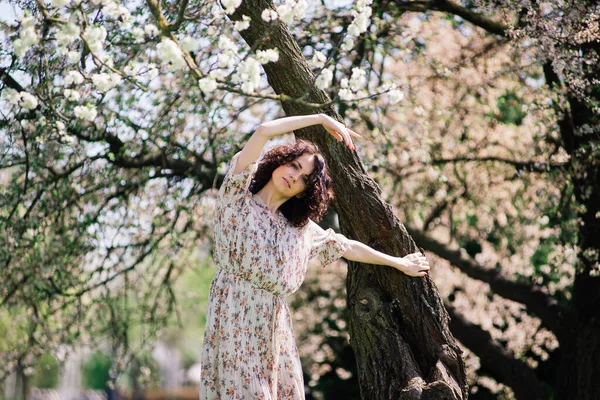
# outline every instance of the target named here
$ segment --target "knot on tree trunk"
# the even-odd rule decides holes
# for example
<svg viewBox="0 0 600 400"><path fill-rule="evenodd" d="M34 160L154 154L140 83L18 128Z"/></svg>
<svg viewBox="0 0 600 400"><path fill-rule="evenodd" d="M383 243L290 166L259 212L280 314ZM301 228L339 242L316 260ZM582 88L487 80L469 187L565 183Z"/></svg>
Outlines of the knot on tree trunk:
<svg viewBox="0 0 600 400"><path fill-rule="evenodd" d="M356 299L355 310L355 314L360 321L366 322L371 320L376 317L381 309L382 305L382 301L380 295L378 291L372 288L360 288L357 293Z"/></svg>

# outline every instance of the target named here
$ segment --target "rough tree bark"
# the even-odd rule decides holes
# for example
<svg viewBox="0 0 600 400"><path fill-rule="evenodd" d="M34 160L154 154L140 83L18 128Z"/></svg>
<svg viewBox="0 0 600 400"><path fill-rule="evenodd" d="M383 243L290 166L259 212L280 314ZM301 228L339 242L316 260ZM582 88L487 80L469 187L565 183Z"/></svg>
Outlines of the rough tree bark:
<svg viewBox="0 0 600 400"><path fill-rule="evenodd" d="M347 281L351 344L356 356L362 398L374 399L462 399L467 397L466 373L460 350L448 327L448 315L437 290L428 278L409 278L392 269L350 263ZM329 136L319 126L297 132L298 137L310 139L319 146L328 163L333 180L336 194L335 208L339 216L342 232L350 238L356 239L389 254L402 255L419 250L412 239L381 197L379 188L367 175L355 154ZM317 108L293 102L282 102L286 115L295 115L322 112L339 118L325 93L314 86L314 77L293 37L282 22L265 23L259 14L266 8L274 9L273 2L265 0L245 0L231 18L240 21L242 14L252 18L250 28L241 32L243 38L253 49L278 48L280 56L279 62L264 65L269 83L276 93L304 99L308 102L325 105Z"/></svg>

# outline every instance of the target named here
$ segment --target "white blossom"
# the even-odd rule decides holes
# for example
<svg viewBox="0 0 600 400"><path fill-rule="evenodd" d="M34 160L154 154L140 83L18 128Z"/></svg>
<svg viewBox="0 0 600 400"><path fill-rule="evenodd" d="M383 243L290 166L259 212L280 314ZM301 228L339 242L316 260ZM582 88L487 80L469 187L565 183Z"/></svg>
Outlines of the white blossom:
<svg viewBox="0 0 600 400"><path fill-rule="evenodd" d="M264 65L270 62L277 62L279 58L279 54L277 50L275 49L269 49L265 50L258 50L256 53L256 58L258 62Z"/></svg>
<svg viewBox="0 0 600 400"><path fill-rule="evenodd" d="M186 64L181 50L174 41L164 38L157 46L158 54L162 61L170 63L173 68L179 68Z"/></svg>
<svg viewBox="0 0 600 400"><path fill-rule="evenodd" d="M230 52L233 54L237 54L238 50L237 46L232 40L225 36L221 36L219 39L218 46L220 49L226 52Z"/></svg>
<svg viewBox="0 0 600 400"><path fill-rule="evenodd" d="M210 71L209 76L214 79L217 80L225 80L228 74L227 71L226 71L222 69L217 69Z"/></svg>
<svg viewBox="0 0 600 400"><path fill-rule="evenodd" d="M356 92L363 88L366 84L367 83L366 78L366 72L360 68L353 68L351 77L349 83L351 89Z"/></svg>
<svg viewBox="0 0 600 400"><path fill-rule="evenodd" d="M141 43L144 42L145 30L140 27L137 26L132 29L132 34L134 39L137 43Z"/></svg>
<svg viewBox="0 0 600 400"><path fill-rule="evenodd" d="M268 9L263 10L261 14L261 17L263 20L268 22L277 20L279 17L276 11L272 10L267 8Z"/></svg>
<svg viewBox="0 0 600 400"><path fill-rule="evenodd" d="M242 0L221 0L221 3L227 14L233 14L237 8L238 8L241 3Z"/></svg>
<svg viewBox="0 0 600 400"><path fill-rule="evenodd" d="M148 78L148 79L152 80L158 76L159 72L157 68L155 67L151 67L153 68L149 68L145 74Z"/></svg>
<svg viewBox="0 0 600 400"><path fill-rule="evenodd" d="M70 63L74 64L80 61L80 56L81 56L79 52L75 51L70 51L67 53L67 57Z"/></svg>
<svg viewBox="0 0 600 400"><path fill-rule="evenodd" d="M38 43L39 43L39 37L36 31L34 26L30 24L29 19L26 23L22 23L23 28L20 32L19 38L14 41L13 43L17 56L21 56L25 54L29 48Z"/></svg>
<svg viewBox="0 0 600 400"><path fill-rule="evenodd" d="M11 88L5 87L2 92L2 96L5 100L14 105L18 104L21 98L21 94L16 90Z"/></svg>
<svg viewBox="0 0 600 400"><path fill-rule="evenodd" d="M179 47L183 50L189 52L193 52L198 50L200 46L200 44L198 40L189 36L186 36L179 41Z"/></svg>
<svg viewBox="0 0 600 400"><path fill-rule="evenodd" d="M217 89L218 85L214 78L208 77L206 78L199 79L198 83L201 91L207 94L212 92Z"/></svg>
<svg viewBox="0 0 600 400"><path fill-rule="evenodd" d="M235 61L233 57L228 53L222 53L217 55L218 64L219 68L228 68L233 67L234 61Z"/></svg>
<svg viewBox="0 0 600 400"><path fill-rule="evenodd" d="M304 18L308 7L308 4L306 0L297 0L295 6L293 7L294 11L294 15L295 19L299 20Z"/></svg>
<svg viewBox="0 0 600 400"><path fill-rule="evenodd" d="M234 28L238 31L242 31L248 29L248 28L250 25L251 18L245 15L242 16L242 21L236 21L234 24Z"/></svg>
<svg viewBox="0 0 600 400"><path fill-rule="evenodd" d="M309 63L315 68L323 68L327 60L327 58L323 53L319 51L315 51L315 52L312 58Z"/></svg>
<svg viewBox="0 0 600 400"><path fill-rule="evenodd" d="M21 95L21 106L26 109L31 110L35 109L38 105L38 101L36 97L30 93L26 92L22 92Z"/></svg>
<svg viewBox="0 0 600 400"><path fill-rule="evenodd" d="M403 100L404 98L404 93L400 90L396 89L392 89L388 94L390 103L392 104L396 104Z"/></svg>
<svg viewBox="0 0 600 400"><path fill-rule="evenodd" d="M98 74L93 74L91 77L93 83L97 90L101 92L105 92L111 89L120 83L121 79L120 75L113 73L102 73Z"/></svg>
<svg viewBox="0 0 600 400"><path fill-rule="evenodd" d="M26 29L24 28L34 27L35 25L35 19L34 17L29 15L30 16L26 16L20 20L20 24L21 28Z"/></svg>
<svg viewBox="0 0 600 400"><path fill-rule="evenodd" d="M74 109L74 113L76 117L86 121L93 122L97 115L97 111L95 107L92 105L87 104L89 105L83 106L76 106Z"/></svg>
<svg viewBox="0 0 600 400"><path fill-rule="evenodd" d="M320 74L315 81L315 83L316 87L322 90L323 90L327 89L330 85L332 81L333 77L333 73L331 69L323 69Z"/></svg>
<svg viewBox="0 0 600 400"><path fill-rule="evenodd" d="M293 2L287 1L286 2L278 6L276 6L276 11L279 16L279 17L283 22L287 24L291 24L294 20L295 15L293 6Z"/></svg>
<svg viewBox="0 0 600 400"><path fill-rule="evenodd" d="M92 52L100 52L103 47L103 43L107 36L107 32L104 26L90 26L84 31L84 36L87 42L88 46Z"/></svg>
<svg viewBox="0 0 600 400"><path fill-rule="evenodd" d="M155 36L159 34L159 30L158 29L155 25L151 24L148 24L144 26L144 31L146 34L147 35L151 37Z"/></svg>
<svg viewBox="0 0 600 400"><path fill-rule="evenodd" d="M340 82L340 87L343 88L348 88L349 86L349 82L347 78L342 78Z"/></svg>
<svg viewBox="0 0 600 400"><path fill-rule="evenodd" d="M351 101L354 97L354 95L351 90L346 88L343 88L339 90L338 95L342 101Z"/></svg>
<svg viewBox="0 0 600 400"><path fill-rule="evenodd" d="M73 23L68 23L66 24L62 24L55 36L57 42L61 45L67 45L71 43L79 37L80 31L79 26Z"/></svg>
<svg viewBox="0 0 600 400"><path fill-rule="evenodd" d="M80 72L76 71L69 71L66 75L64 79L65 83L68 85L74 84L77 85L83 83L84 79L83 75Z"/></svg>
<svg viewBox="0 0 600 400"><path fill-rule="evenodd" d="M345 51L349 51L353 49L354 47L354 40L352 37L348 36L346 36L341 47L341 50Z"/></svg>
<svg viewBox="0 0 600 400"><path fill-rule="evenodd" d="M357 25L353 23L348 27L348 29L347 31L348 35L356 36L360 35L360 31Z"/></svg>
<svg viewBox="0 0 600 400"><path fill-rule="evenodd" d="M248 57L240 63L232 77L232 81L237 84L241 84L241 87L244 92L249 93L254 92L255 88L259 85L260 81L260 76L261 72L260 63L255 59L251 57Z"/></svg>
<svg viewBox="0 0 600 400"><path fill-rule="evenodd" d="M58 8L66 6L69 2L71 0L51 0L51 2L52 6Z"/></svg>
<svg viewBox="0 0 600 400"><path fill-rule="evenodd" d="M76 90L72 89L65 89L64 92L63 92L66 99L74 102L79 101L81 97L80 93Z"/></svg>

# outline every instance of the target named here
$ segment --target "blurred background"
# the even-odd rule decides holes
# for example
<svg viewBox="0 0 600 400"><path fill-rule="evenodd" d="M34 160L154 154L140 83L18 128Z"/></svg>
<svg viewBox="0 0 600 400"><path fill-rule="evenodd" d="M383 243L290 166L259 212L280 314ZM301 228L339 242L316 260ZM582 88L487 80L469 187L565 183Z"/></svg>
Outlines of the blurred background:
<svg viewBox="0 0 600 400"><path fill-rule="evenodd" d="M220 6L236 8L237 1L10 0L0 2L0 374L0 399L196 399L208 290L215 271L210 256L215 197L227 164L261 122L283 116L282 105L305 104L305 98L283 99L274 92L263 69L278 68L273 53L257 55L241 37L249 20L231 21ZM309 89L324 91L345 123L364 137L356 142L360 162L416 243L424 248L432 266L431 277L452 317L451 330L462 346L471 399L528 399L520 390L535 387L550 398L568 398L573 389L593 393L600 341L597 313L600 289L600 222L599 55L598 5L589 1L332 1L312 2L285 0L272 5L305 58L294 61L316 76ZM344 262L326 268L312 267L302 288L290 298L308 399L360 399L355 359L349 344ZM323 226L338 229L333 209ZM155 18L157 3L166 19ZM582 376L589 387L572 384Z"/></svg>

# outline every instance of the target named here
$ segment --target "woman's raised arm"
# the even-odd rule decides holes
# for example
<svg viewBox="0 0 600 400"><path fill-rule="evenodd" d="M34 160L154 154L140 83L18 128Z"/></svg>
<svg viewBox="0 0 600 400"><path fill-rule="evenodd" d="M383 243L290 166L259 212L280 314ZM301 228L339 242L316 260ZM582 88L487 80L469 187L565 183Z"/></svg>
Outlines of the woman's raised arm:
<svg viewBox="0 0 600 400"><path fill-rule="evenodd" d="M344 126L343 124L324 114L314 114L309 115L287 117L263 123L257 128L240 153L234 172L236 174L242 171L250 164L257 160L268 140L279 135L309 126L322 124L327 131L340 141L344 141L347 146L351 149L355 148L351 138L361 136Z"/></svg>

